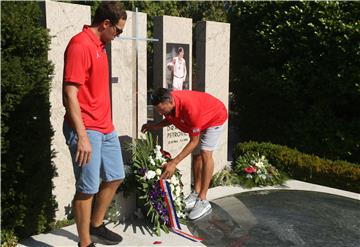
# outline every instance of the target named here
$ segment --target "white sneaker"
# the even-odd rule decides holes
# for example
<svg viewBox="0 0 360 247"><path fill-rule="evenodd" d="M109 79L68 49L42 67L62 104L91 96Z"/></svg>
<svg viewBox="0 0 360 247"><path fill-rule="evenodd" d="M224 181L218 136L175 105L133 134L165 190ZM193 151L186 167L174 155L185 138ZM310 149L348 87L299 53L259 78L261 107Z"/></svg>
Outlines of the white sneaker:
<svg viewBox="0 0 360 247"><path fill-rule="evenodd" d="M207 214L211 212L212 211L211 204L206 200L197 199L195 205L191 211L189 215L189 219L194 220L201 217L202 216Z"/></svg>
<svg viewBox="0 0 360 247"><path fill-rule="evenodd" d="M186 209L190 209L194 207L199 194L197 192L193 191L192 191L190 195L184 200L186 207Z"/></svg>

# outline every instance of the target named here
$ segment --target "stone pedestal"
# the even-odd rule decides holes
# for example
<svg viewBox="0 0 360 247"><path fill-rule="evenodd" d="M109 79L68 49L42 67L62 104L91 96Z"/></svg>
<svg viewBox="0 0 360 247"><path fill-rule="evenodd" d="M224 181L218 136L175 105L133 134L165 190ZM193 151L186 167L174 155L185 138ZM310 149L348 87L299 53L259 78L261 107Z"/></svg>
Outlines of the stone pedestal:
<svg viewBox="0 0 360 247"><path fill-rule="evenodd" d="M196 79L193 83L193 90L206 92L214 96L222 101L228 109L229 87L229 69L230 47L230 24L226 23L213 22L209 21L200 21L196 27L196 52L197 64ZM227 163L228 129L227 125L224 132L220 140L219 148L214 153L214 163L215 161L214 173L222 169Z"/></svg>
<svg viewBox="0 0 360 247"><path fill-rule="evenodd" d="M187 59L187 77L189 88L191 88L192 72L192 19L168 16L154 17L154 37L160 40L154 44L154 88L165 87L166 89L169 85L169 74L167 65L172 59L173 54L179 47L183 47L186 52L185 56ZM165 128L161 131L159 140L164 149L170 153L174 158L189 141L189 137L173 126L170 126ZM184 194L188 194L190 192L191 180L191 156L189 155L177 166L183 173ZM161 121L162 117L156 113L154 113L155 121Z"/></svg>
<svg viewBox="0 0 360 247"><path fill-rule="evenodd" d="M70 154L63 135L62 130L63 119L65 112L62 102L63 68L64 68L64 54L67 44L73 36L81 31L84 24L90 24L91 11L89 6L49 1L41 2L42 7L45 12L45 26L50 30L51 42L50 49L48 53L48 57L55 67L50 93L51 111L50 121L55 132L51 148L56 151L56 156L53 161L57 170L58 176L53 179L54 186L53 193L56 197L59 209L56 213L56 218L61 219L66 217L66 211L70 208L75 191L75 182Z"/></svg>
<svg viewBox="0 0 360 247"><path fill-rule="evenodd" d="M111 51L110 62L111 72L112 110L113 122L118 133L122 148L122 153L125 165L128 165L131 160L131 155L126 149L127 142L131 142L132 139L143 137L141 131L141 127L147 120L147 42L142 40L130 39L130 37L147 38L147 15L144 13L127 11L127 19L124 31L120 36L111 42ZM136 207L136 198L133 196L125 199L122 194L118 194L117 197L120 201L121 206L120 211L121 217L129 217L134 211Z"/></svg>
<svg viewBox="0 0 360 247"><path fill-rule="evenodd" d="M111 43L111 66L112 88L112 105L113 121L119 136L124 138L124 136L134 138L141 136L141 127L147 120L147 42L128 39L120 39L122 36L126 38L140 36L138 37L147 38L147 15L144 13L137 13L137 25L136 22L136 12L127 11L127 20L123 33Z"/></svg>

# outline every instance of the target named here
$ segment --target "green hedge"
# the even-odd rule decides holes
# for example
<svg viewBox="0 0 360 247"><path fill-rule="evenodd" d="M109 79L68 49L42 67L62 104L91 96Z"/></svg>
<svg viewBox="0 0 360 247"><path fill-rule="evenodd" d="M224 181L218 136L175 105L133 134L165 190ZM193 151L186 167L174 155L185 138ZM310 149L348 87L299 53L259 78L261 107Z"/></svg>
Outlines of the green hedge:
<svg viewBox="0 0 360 247"><path fill-rule="evenodd" d="M264 142L260 143L251 141L237 144L233 151L233 159L236 160L240 155L244 155L246 153L259 153L266 156L270 163L287 174L292 178L308 182L359 193L360 193L360 165L339 160L331 161L333 160L323 159L314 155L305 154L293 149L283 146Z"/></svg>
<svg viewBox="0 0 360 247"><path fill-rule="evenodd" d="M41 19L41 12L38 2L7 2L1 1L1 8L1 102L2 106L1 117L1 217L1 231L8 234L2 236L2 244L9 239L16 239L10 236L15 233L17 237L22 238L50 229L50 225L54 220L56 205L52 191L53 186L52 179L55 174L55 169L51 161L54 154L51 148L51 141L53 134L50 122L50 113L49 90L53 66L48 60L47 55L50 39L48 32L40 23Z"/></svg>

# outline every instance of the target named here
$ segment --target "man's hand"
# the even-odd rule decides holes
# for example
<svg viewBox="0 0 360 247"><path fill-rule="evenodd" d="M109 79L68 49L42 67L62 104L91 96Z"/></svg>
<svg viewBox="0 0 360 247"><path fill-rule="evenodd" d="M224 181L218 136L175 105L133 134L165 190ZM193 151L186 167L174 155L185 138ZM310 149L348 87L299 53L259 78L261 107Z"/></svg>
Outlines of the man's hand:
<svg viewBox="0 0 360 247"><path fill-rule="evenodd" d="M150 130L155 130L157 129L156 124L146 123L148 124L144 124L141 129L141 132L144 133Z"/></svg>
<svg viewBox="0 0 360 247"><path fill-rule="evenodd" d="M80 167L85 165L90 162L91 158L92 148L89 139L87 135L83 135L85 136L79 137L79 139L77 145L76 157L75 160L78 164Z"/></svg>
<svg viewBox="0 0 360 247"><path fill-rule="evenodd" d="M165 168L164 172L162 174L162 178L165 179L170 179L175 172L176 171L176 167L177 163L174 160L170 160L170 161L163 165L163 168Z"/></svg>

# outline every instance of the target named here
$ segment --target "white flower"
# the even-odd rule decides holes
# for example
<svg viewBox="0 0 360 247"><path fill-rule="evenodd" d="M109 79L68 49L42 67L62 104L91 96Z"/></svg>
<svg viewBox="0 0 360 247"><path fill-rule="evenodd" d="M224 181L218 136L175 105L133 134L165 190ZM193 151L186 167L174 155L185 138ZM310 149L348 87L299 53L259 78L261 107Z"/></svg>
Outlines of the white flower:
<svg viewBox="0 0 360 247"><path fill-rule="evenodd" d="M163 158L161 152L160 154L156 153L156 155L155 159L160 161L160 163L162 163L164 159Z"/></svg>
<svg viewBox="0 0 360 247"><path fill-rule="evenodd" d="M246 178L251 179L252 179L252 175L250 174L248 174L247 173Z"/></svg>
<svg viewBox="0 0 360 247"><path fill-rule="evenodd" d="M176 176L172 176L170 182L171 184L176 185L179 183L179 182Z"/></svg>
<svg viewBox="0 0 360 247"><path fill-rule="evenodd" d="M156 144L155 151L155 157L156 155L155 159L160 161L160 163L162 163L164 159L162 156L162 154L160 150L161 150L161 146L157 145Z"/></svg>
<svg viewBox="0 0 360 247"><path fill-rule="evenodd" d="M150 170L151 171L147 171L145 175L147 179L151 179L155 177L156 175L156 173L154 171Z"/></svg>
<svg viewBox="0 0 360 247"><path fill-rule="evenodd" d="M177 205L181 205L181 199L180 198L176 198L175 201L175 202Z"/></svg>
<svg viewBox="0 0 360 247"><path fill-rule="evenodd" d="M232 171L232 169L231 162L229 162L225 165L224 170L228 171Z"/></svg>
<svg viewBox="0 0 360 247"><path fill-rule="evenodd" d="M255 166L259 168L264 168L264 164L261 160L257 160L259 161L255 162Z"/></svg>
<svg viewBox="0 0 360 247"><path fill-rule="evenodd" d="M259 176L264 180L267 178L266 175L262 174L260 175Z"/></svg>
<svg viewBox="0 0 360 247"><path fill-rule="evenodd" d="M162 172L161 169L156 169L156 171L155 171L158 176L160 176Z"/></svg>
<svg viewBox="0 0 360 247"><path fill-rule="evenodd" d="M181 212L179 212L178 215L179 218L184 218L185 216L185 214Z"/></svg>
<svg viewBox="0 0 360 247"><path fill-rule="evenodd" d="M151 165L155 165L155 163L154 159L150 156L149 158Z"/></svg>
<svg viewBox="0 0 360 247"><path fill-rule="evenodd" d="M179 197L181 192L181 189L178 187L176 187L175 193L176 197Z"/></svg>

